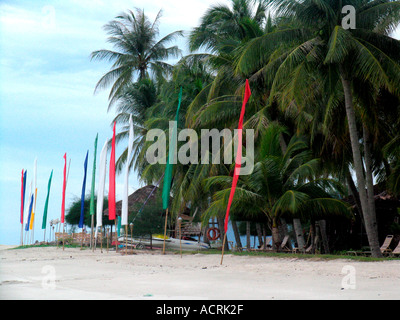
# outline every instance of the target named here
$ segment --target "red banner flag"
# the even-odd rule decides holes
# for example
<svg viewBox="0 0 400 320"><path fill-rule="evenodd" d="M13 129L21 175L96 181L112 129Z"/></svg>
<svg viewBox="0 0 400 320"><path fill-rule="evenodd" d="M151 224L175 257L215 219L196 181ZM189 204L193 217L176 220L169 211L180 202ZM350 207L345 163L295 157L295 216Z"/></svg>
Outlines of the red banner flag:
<svg viewBox="0 0 400 320"><path fill-rule="evenodd" d="M115 182L115 136L116 122L114 122L113 131L112 145L110 161L109 178L109 200L108 204L109 208L109 220L115 220L116 218L116 202L115 195L116 197Z"/></svg>
<svg viewBox="0 0 400 320"><path fill-rule="evenodd" d="M63 157L65 161L63 175L64 179L63 183L62 198L61 218L61 223L64 223L65 217L65 200L66 182L66 176L67 158L67 154L65 153Z"/></svg>
<svg viewBox="0 0 400 320"><path fill-rule="evenodd" d="M238 179L240 173L242 156L242 138L243 122L245 111L245 107L251 95L251 92L248 80L246 80L245 93L238 125L238 145L236 157L235 162L235 168L234 172L232 185L231 189L227 208L226 212L224 229L226 234L228 227L229 217L229 213L234 195Z"/></svg>

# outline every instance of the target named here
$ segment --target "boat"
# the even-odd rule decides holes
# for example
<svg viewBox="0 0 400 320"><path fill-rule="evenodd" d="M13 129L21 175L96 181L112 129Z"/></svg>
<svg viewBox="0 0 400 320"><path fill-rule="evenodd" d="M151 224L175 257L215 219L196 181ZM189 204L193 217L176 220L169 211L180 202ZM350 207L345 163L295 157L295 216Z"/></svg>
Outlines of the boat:
<svg viewBox="0 0 400 320"><path fill-rule="evenodd" d="M133 247L137 249L142 249L151 246L157 248L162 248L164 244L164 235L153 235L150 243L150 238L135 238L122 236L118 238L119 243L128 247ZM173 238L166 236L165 239L165 248L170 249L181 250L179 249L190 251L205 250L210 249L210 245L206 243L200 242L195 240L182 238L181 240L179 239Z"/></svg>

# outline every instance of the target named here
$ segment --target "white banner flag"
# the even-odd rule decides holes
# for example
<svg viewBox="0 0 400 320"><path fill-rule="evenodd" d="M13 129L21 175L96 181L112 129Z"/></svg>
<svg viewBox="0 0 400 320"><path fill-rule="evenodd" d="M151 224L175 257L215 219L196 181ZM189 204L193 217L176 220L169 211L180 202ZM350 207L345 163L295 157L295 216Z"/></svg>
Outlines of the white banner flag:
<svg viewBox="0 0 400 320"><path fill-rule="evenodd" d="M106 175L107 150L107 147L108 141L106 141L103 147L100 155L99 174L99 178L97 194L96 220L96 230L95 237L97 238L98 231L98 227L102 227L102 216L103 212L104 196L105 183Z"/></svg>
<svg viewBox="0 0 400 320"><path fill-rule="evenodd" d="M133 126L132 115L130 115L129 124L129 133L128 152L126 164L126 171L125 176L124 191L122 200L121 221L121 225L127 225L128 223L128 207L129 185L129 168L132 150L134 134L133 131Z"/></svg>

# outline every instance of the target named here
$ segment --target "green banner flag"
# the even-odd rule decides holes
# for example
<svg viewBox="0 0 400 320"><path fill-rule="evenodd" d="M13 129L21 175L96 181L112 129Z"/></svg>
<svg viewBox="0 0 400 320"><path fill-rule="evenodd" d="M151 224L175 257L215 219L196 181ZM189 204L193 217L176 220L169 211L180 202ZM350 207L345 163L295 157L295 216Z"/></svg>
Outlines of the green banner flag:
<svg viewBox="0 0 400 320"><path fill-rule="evenodd" d="M91 189L90 208L90 215L94 215L95 213L95 181L96 163L97 145L98 137L98 133L96 136L94 147L94 158L93 163L92 178Z"/></svg>
<svg viewBox="0 0 400 320"><path fill-rule="evenodd" d="M172 179L173 166L174 158L176 150L176 140L178 124L179 116L179 112L181 104L182 96L182 86L180 89L178 107L176 113L175 121L174 123L172 136L170 141L169 150L169 154L167 160L166 169L164 178L163 193L162 191L163 208L164 210L168 208L169 204L170 196L170 191Z"/></svg>
<svg viewBox="0 0 400 320"><path fill-rule="evenodd" d="M53 170L52 169L48 184L48 190L46 199L45 204L43 218L42 225L42 229L46 229L47 218L48 206L50 191L51 184L53 172Z"/></svg>

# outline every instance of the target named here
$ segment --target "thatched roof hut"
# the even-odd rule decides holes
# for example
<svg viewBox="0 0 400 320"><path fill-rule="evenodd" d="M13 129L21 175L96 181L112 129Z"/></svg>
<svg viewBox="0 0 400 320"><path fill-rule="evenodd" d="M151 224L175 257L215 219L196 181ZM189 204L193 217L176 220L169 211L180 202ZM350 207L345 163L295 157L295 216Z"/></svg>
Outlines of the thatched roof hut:
<svg viewBox="0 0 400 320"><path fill-rule="evenodd" d="M152 185L148 185L146 186L135 191L135 192L128 196L128 211L129 211L138 205L139 205L143 204L147 199L147 203L150 203L155 200L156 196L157 193L159 188ZM119 216L121 215L122 205L122 200L121 200L117 202L116 203L116 215ZM104 210L104 214L108 216L109 212L108 208Z"/></svg>

